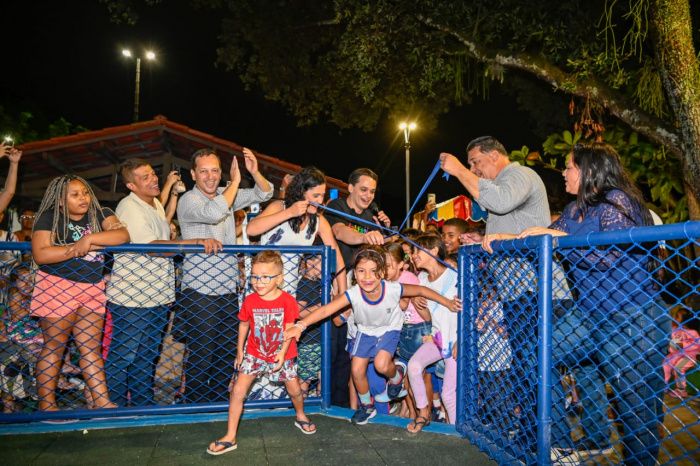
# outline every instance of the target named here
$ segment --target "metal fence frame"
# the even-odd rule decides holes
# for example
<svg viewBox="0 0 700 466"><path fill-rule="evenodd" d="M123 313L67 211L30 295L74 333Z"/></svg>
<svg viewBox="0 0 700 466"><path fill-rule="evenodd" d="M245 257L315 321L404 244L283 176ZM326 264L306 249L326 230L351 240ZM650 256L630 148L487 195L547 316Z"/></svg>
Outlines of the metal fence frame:
<svg viewBox="0 0 700 466"><path fill-rule="evenodd" d="M536 463L540 465L548 465L552 463L550 456L552 417L551 375L552 363L552 317L553 257L558 248L584 248L624 244L678 240L697 241L700 236L700 222L687 222L678 224L650 227L639 227L626 230L614 231L575 236L554 237L546 235L508 241L494 242L494 255L505 252L536 250L538 259L536 268L538 301L537 318L538 337L537 348L537 440ZM515 458L508 452L497 445L481 432L469 426L468 420L476 415L475 410L477 395L477 354L473 354L474 343L471 339L474 332L475 318L478 305L478 284L474 273L478 265L477 255L485 253L479 245L462 246L459 251L459 292L463 299L463 309L459 316L458 338L457 409L456 430L500 464L515 463L524 464L523 458ZM700 284L694 283L693 293L700 293ZM697 270L700 266L696 264L692 267Z"/></svg>
<svg viewBox="0 0 700 466"><path fill-rule="evenodd" d="M81 409L46 412L37 411L29 413L0 413L0 424L14 424L61 419L69 419L114 418L153 415L186 415L200 413L227 412L229 402L218 402L216 403L202 403L146 406L140 407L122 407L111 409L99 409L93 410ZM226 254L246 254L251 256L263 251L274 250L284 254L309 254L320 255L322 263L321 278L322 293L321 298L323 304L329 303L331 295L332 276L335 270L335 254L331 246L306 246L302 247L284 246L224 246L221 253ZM322 410L330 408L330 350L330 320L321 324L321 396L306 398L305 406L320 406ZM104 253L142 253L172 254L203 253L203 247L196 245L140 244L126 244L124 245L104 248ZM244 406L249 409L264 408L287 408L292 406L291 399L265 400L247 401ZM0 242L0 251L18 251L22 253L31 253L31 243L15 242Z"/></svg>

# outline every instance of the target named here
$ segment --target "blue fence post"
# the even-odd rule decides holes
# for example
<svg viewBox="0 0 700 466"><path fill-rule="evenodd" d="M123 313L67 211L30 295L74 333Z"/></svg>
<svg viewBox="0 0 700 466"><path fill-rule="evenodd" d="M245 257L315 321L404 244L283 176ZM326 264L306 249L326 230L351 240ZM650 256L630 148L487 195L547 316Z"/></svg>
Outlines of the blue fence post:
<svg viewBox="0 0 700 466"><path fill-rule="evenodd" d="M331 345L331 322L329 318L321 326L321 391L321 405L322 409L329 409L331 405L331 353L330 349ZM326 304L330 302L331 296L332 274L335 270L335 251L329 246L323 247L322 262L322 304Z"/></svg>
<svg viewBox="0 0 700 466"><path fill-rule="evenodd" d="M458 293L462 300L462 309L458 316L458 334L457 377L456 409L457 417L455 421L455 426L458 432L465 434L464 424L466 423L466 409L465 402L466 392L464 383L467 367L467 354L464 349L466 340L465 335L467 331L464 315L466 311L467 301L467 286L465 282L465 275L467 258L464 247L460 247L458 253Z"/></svg>
<svg viewBox="0 0 700 466"><path fill-rule="evenodd" d="M544 235L539 238L539 243L537 248L539 257L538 264L538 370L537 421L537 464L542 465L551 465L550 455L551 439L551 387L553 382L551 378L552 332L552 271L553 267L552 258L552 235Z"/></svg>
<svg viewBox="0 0 700 466"><path fill-rule="evenodd" d="M478 351L474 337L476 333L475 324L479 306L478 299L478 257L470 251L478 246L460 248L459 274L460 294L463 301L463 308L458 317L459 321L458 327L461 331L459 335L457 384L460 391L457 398L457 419L467 432L466 423L476 418L478 401Z"/></svg>

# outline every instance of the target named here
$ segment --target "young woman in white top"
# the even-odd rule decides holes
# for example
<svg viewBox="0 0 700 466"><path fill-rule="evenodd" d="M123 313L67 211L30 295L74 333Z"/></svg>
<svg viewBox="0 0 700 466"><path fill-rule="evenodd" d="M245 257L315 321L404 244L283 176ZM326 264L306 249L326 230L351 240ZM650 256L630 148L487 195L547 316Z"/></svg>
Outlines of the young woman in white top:
<svg viewBox="0 0 700 466"><path fill-rule="evenodd" d="M345 264L329 224L323 215L319 213L318 208L310 203L323 204L326 188L325 175L314 167L306 167L293 177L286 189L285 199L273 201L247 225L247 235L252 236L262 235L260 244L273 246L311 246L318 235L325 245L331 246L336 253L336 270L342 270L336 277L335 288L340 294L346 289ZM284 283L282 288L294 296L299 279L299 265L301 254L283 254L284 270Z"/></svg>
<svg viewBox="0 0 700 466"><path fill-rule="evenodd" d="M441 360L446 364L442 392L442 400L447 410L448 422L455 423L456 409L456 389L457 315L454 310L438 303L428 303L417 298L414 303L418 309L427 307L430 312L432 325L431 336L424 337L424 343L411 358L408 364L408 375L419 415L406 427L410 433L417 433L430 423L430 407L422 372L430 365ZM431 254L419 249L414 250L413 260L416 267L421 271L418 276L420 284L449 299L457 295L458 273L441 264L435 257L445 260L445 248L440 236L426 235L417 238L415 242Z"/></svg>

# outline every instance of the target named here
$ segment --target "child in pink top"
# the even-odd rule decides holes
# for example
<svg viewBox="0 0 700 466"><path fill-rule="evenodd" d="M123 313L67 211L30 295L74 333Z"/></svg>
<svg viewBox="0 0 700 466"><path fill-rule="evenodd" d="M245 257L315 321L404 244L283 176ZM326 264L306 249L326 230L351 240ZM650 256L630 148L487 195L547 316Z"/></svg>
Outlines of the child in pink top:
<svg viewBox="0 0 700 466"><path fill-rule="evenodd" d="M396 354L400 364L405 366L416 351L423 343L423 337L431 335L431 320L429 310L419 311L409 299L403 298L400 304L404 311L404 324L402 328ZM418 276L403 267L411 260L406 255L402 245L398 243L388 243L383 247L386 253L387 271L387 281L397 281L402 284L419 285ZM405 387L409 394L405 399L400 415L406 417L415 418L415 404L407 376L404 380Z"/></svg>
<svg viewBox="0 0 700 466"><path fill-rule="evenodd" d="M665 359L663 365L664 374L666 383L670 381L672 374L676 376L676 389L670 392L671 395L682 399L687 397L685 374L689 370L697 365L697 358L700 353L700 334L696 331L682 326L685 319L685 312L682 311L677 314L677 320L672 321L672 325L673 329L671 342L669 346L669 353Z"/></svg>

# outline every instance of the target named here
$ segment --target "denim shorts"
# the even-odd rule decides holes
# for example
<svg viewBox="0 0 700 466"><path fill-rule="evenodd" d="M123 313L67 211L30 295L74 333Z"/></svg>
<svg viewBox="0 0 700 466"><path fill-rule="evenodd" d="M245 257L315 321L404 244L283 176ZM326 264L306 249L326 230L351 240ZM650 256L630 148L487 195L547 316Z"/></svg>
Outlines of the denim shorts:
<svg viewBox="0 0 700 466"><path fill-rule="evenodd" d="M432 325L431 322L421 322L423 323L411 324L404 324L401 333L397 352L397 356L404 362L408 362L413 355L423 343L423 337L431 334Z"/></svg>
<svg viewBox="0 0 700 466"><path fill-rule="evenodd" d="M358 333L353 341L352 350L350 354L351 357L370 358L375 356L380 350L384 350L393 356L396 351L400 336L400 331L399 330L389 331L380 336L374 336L366 335L358 331Z"/></svg>

